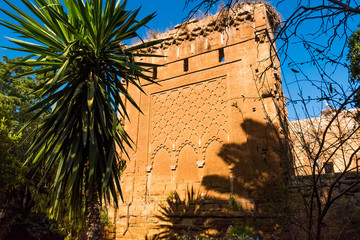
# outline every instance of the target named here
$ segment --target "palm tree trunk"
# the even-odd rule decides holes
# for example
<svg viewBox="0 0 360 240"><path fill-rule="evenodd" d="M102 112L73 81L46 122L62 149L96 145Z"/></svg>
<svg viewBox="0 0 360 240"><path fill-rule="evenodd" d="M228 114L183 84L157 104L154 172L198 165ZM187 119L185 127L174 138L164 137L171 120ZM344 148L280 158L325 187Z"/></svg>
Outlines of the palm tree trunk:
<svg viewBox="0 0 360 240"><path fill-rule="evenodd" d="M87 226L87 240L101 240L102 238L102 229L100 213L100 207L98 199L96 195L97 194L94 194L88 204L87 209L87 214L86 218Z"/></svg>

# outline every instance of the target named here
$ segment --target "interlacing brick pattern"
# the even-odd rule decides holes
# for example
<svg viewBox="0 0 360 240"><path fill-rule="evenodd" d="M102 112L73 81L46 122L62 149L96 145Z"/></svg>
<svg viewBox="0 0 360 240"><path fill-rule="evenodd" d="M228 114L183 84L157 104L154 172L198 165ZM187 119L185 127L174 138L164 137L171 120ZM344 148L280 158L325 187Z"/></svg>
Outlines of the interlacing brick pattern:
<svg viewBox="0 0 360 240"><path fill-rule="evenodd" d="M151 98L152 107L151 112L151 147L152 159L158 149L163 147L174 150L178 150L181 145L185 142L189 142L193 145L201 147L205 145L209 140L219 135L221 131L226 131L227 118L226 87L226 77L213 79L153 94Z"/></svg>

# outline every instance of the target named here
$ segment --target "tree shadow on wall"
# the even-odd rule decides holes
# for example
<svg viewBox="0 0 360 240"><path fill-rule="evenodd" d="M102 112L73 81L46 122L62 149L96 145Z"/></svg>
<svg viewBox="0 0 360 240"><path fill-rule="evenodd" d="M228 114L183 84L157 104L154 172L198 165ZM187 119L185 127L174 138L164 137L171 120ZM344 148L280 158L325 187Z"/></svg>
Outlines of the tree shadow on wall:
<svg viewBox="0 0 360 240"><path fill-rule="evenodd" d="M278 226L281 215L286 213L287 205L286 188L284 182L284 172L281 165L285 160L286 150L279 138L279 134L273 126L249 119L247 119L241 124L244 134L243 144L233 143L223 144L217 154L217 161L223 161L229 168L229 175L220 175L216 173L216 165L212 164L215 168L211 171L207 171L202 179L201 185L203 191L207 192L206 196L201 196L200 192L196 195L193 188L187 191L187 198L182 199L175 193L168 198L165 205L160 205L161 213L157 218L161 222L160 226L161 232L153 236L153 239L179 239L181 235L194 236L215 237L224 236L229 226L234 224L249 225L255 230L274 233L274 226ZM205 159L205 169L208 162L216 159Z"/></svg>
<svg viewBox="0 0 360 240"><path fill-rule="evenodd" d="M247 118L240 126L245 132L243 144L233 143L223 144L218 154L221 159L228 164L231 173L229 177L230 181L226 177L215 174L205 175L202 180L202 185L209 191L215 191L222 194L234 195L241 202L250 204L250 208L256 212L269 212L269 208L271 204L278 199L279 187L283 187L285 173L284 164L286 152L279 138L279 133L275 132L275 128L269 124L265 124ZM227 181L230 187L217 188L219 182L223 183L224 186Z"/></svg>

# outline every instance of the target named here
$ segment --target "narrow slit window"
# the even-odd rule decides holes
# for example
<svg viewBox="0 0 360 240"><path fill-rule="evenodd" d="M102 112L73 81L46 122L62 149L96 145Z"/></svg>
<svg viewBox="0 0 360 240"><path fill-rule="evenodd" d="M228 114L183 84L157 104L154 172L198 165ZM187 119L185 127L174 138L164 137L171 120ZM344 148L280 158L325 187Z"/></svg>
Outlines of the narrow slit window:
<svg viewBox="0 0 360 240"><path fill-rule="evenodd" d="M224 48L222 48L218 50L219 60L219 62L224 62L225 61Z"/></svg>
<svg viewBox="0 0 360 240"><path fill-rule="evenodd" d="M157 71L157 67L153 67L153 79L157 79L157 75L158 75Z"/></svg>
<svg viewBox="0 0 360 240"><path fill-rule="evenodd" d="M184 72L187 72L189 69L189 62L187 57L185 60L184 58L184 64L183 69L184 67Z"/></svg>

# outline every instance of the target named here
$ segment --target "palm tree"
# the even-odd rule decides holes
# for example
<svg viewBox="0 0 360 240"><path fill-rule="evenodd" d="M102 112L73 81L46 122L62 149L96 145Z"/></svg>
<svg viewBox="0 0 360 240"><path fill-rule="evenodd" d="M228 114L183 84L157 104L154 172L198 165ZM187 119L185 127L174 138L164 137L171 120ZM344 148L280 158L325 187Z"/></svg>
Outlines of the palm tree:
<svg viewBox="0 0 360 240"><path fill-rule="evenodd" d="M100 219L99 208L104 200L118 202L118 192L121 197L120 176L124 163L121 159L117 148L124 153L126 147L133 144L120 123L121 119L128 117L124 101L127 101L137 108L138 107L127 91L127 85L132 84L141 90L140 78L152 82L151 78L144 73L151 65L135 61L137 57L142 57L135 50L157 44L160 40L143 43L127 48L122 42L138 36L136 31L153 18L154 13L139 21L135 20L140 9L133 11L125 11L126 1L122 4L115 0L61 0L36 0L32 3L27 0L21 0L32 15L26 13L9 1L3 0L18 14L0 10L17 22L1 20L1 24L17 33L26 40L10 39L13 43L18 44L18 48L7 48L28 53L30 55L17 64L31 66L35 69L20 76L28 76L40 74L45 76L46 80L38 91L41 95L40 101L29 109L37 112L33 120L50 110L34 133L34 141L30 148L28 161L38 166L45 166L47 173L57 169L52 187L54 195L52 211L56 217L64 200L64 196L70 196L70 215L73 219L86 213L88 228L88 239L97 239L101 238L99 229Z"/></svg>

